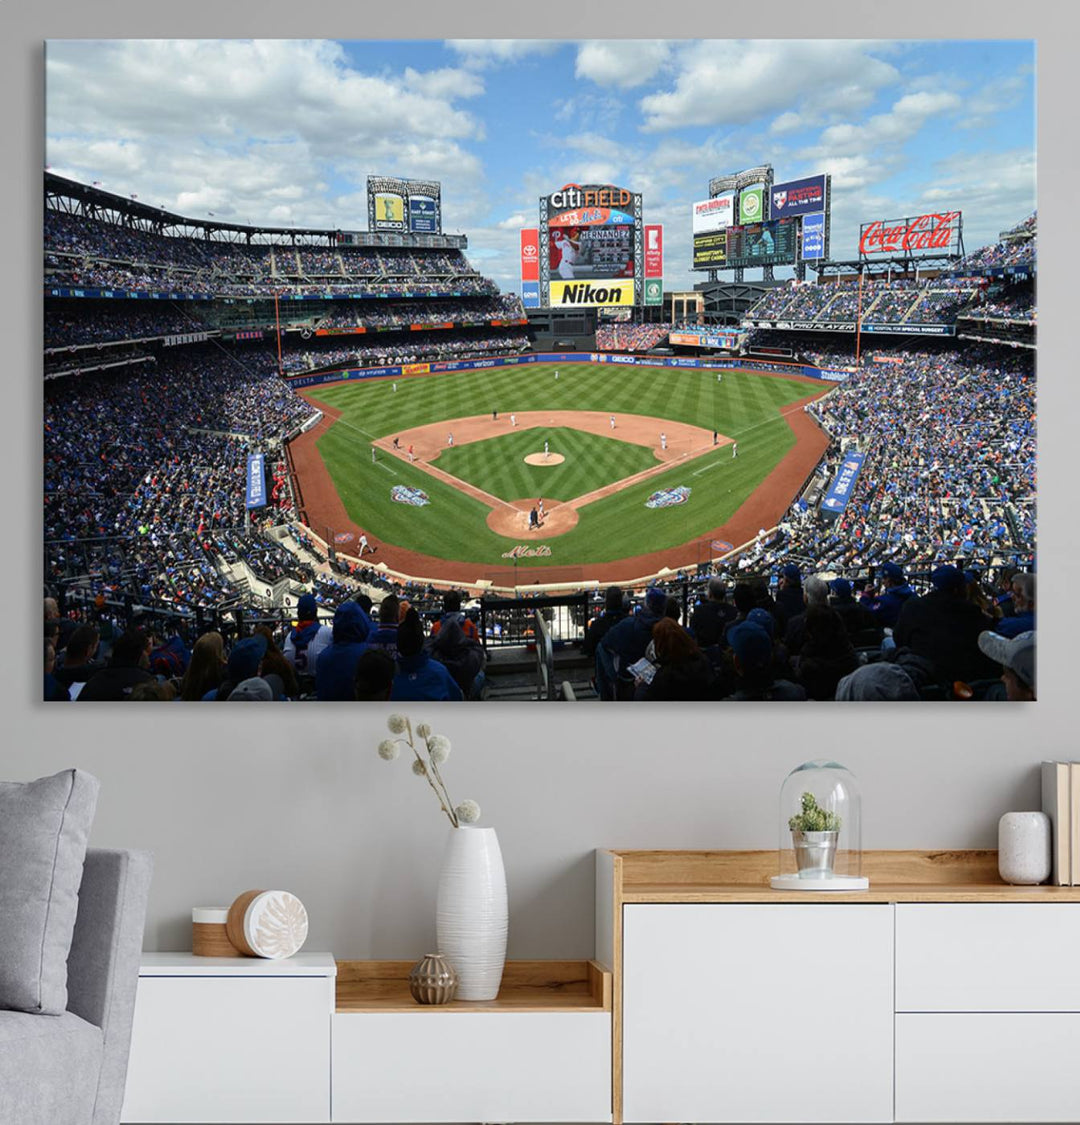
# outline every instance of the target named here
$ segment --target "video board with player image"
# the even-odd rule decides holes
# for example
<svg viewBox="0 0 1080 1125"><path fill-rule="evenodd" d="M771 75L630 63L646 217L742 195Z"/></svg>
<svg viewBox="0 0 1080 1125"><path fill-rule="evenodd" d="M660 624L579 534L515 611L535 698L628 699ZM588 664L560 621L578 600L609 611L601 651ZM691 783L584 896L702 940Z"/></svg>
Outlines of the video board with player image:
<svg viewBox="0 0 1080 1125"><path fill-rule="evenodd" d="M549 263L552 280L580 280L632 278L634 274L634 227L630 225L607 226L552 226L549 236Z"/></svg>

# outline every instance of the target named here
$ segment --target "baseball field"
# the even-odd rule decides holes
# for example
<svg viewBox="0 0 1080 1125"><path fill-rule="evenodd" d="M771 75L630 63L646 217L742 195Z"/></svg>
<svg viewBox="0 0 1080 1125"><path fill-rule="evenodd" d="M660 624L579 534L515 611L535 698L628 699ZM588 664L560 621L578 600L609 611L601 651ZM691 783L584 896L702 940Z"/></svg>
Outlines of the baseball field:
<svg viewBox="0 0 1080 1125"><path fill-rule="evenodd" d="M697 563L775 523L823 451L826 440L802 408L829 387L803 377L743 372L573 362L342 382L302 392L325 413L324 421L292 444L293 458L310 527L347 554L356 554L361 533L375 549L364 561L419 575L469 581L517 566L519 581L614 580Z"/></svg>

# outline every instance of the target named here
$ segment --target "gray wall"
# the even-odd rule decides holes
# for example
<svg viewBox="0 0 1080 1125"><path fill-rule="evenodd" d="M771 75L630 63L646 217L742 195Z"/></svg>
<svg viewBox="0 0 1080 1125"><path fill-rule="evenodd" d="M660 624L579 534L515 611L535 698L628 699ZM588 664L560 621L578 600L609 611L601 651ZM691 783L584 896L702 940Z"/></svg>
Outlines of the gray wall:
<svg viewBox="0 0 1080 1125"><path fill-rule="evenodd" d="M1075 158L1069 15L1043 5L1015 23L1011 3L941 4L911 0L896 27L881 27L878 6L823 5L810 12L783 11L785 34L891 34L1039 36L1042 124L1040 225L1045 232L1040 263L1040 499L1041 701L1029 707L716 707L542 708L535 706L413 708L456 744L446 772L454 796L476 798L502 841L510 887L512 956L577 958L592 952L592 849L599 846L659 848L767 848L775 845L776 794L787 771L808 757L835 756L855 771L864 786L864 846L932 848L992 846L1002 811L1036 806L1038 759L1078 753L1070 705L1076 677L1078 535L1074 494L1077 381L1067 335L1076 285L1067 243L1075 238ZM395 35L391 16L343 4L302 10L287 3L188 3L181 9L117 1L85 6L67 0L32 14L4 8L2 91L12 139L4 166L6 383L4 587L13 606L2 686L5 742L0 752L0 777L24 780L75 764L98 774L103 784L93 843L151 848L158 857L146 943L151 950L185 947L191 906L225 903L245 888L278 886L297 892L310 909L310 946L343 956L409 958L431 947L435 875L446 830L430 793L402 761L384 764L373 753L387 710L373 707L285 707L223 714L218 708L46 709L36 703L39 595L40 309L33 280L40 268L41 38L114 35ZM417 3L410 12L432 11L431 35L539 34L524 10L493 24L478 6L447 8ZM642 4L642 34L723 34L720 11L707 4L687 4L678 27L667 27ZM746 35L777 33L776 4L741 29ZM577 16L597 36L607 32L607 16L584 11Z"/></svg>

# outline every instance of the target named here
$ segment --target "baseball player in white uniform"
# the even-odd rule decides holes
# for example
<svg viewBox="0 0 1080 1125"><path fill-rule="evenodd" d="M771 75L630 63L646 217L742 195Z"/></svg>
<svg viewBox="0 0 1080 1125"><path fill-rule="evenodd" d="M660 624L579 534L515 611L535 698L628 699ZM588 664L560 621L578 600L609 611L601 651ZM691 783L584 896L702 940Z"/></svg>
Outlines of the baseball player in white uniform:
<svg viewBox="0 0 1080 1125"><path fill-rule="evenodd" d="M360 535L358 557L362 556L365 549L369 549L374 553L373 549L369 547L368 540L365 533Z"/></svg>
<svg viewBox="0 0 1080 1125"><path fill-rule="evenodd" d="M662 451L666 451L667 447L667 442L666 433L662 432L660 435L660 439L661 447Z"/></svg>
<svg viewBox="0 0 1080 1125"><path fill-rule="evenodd" d="M578 247L564 230L556 228L551 235L552 246L559 252L559 258L556 268L560 278L572 280L575 276L574 266L578 257Z"/></svg>

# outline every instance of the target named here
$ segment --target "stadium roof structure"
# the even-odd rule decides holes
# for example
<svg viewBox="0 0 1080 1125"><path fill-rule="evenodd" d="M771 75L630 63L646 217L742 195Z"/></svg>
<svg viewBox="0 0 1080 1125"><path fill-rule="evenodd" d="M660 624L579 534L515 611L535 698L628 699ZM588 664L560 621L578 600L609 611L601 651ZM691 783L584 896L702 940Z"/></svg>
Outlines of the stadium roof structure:
<svg viewBox="0 0 1080 1125"><path fill-rule="evenodd" d="M233 243L260 244L285 241L295 244L332 246L342 244L376 247L406 247L432 249L467 249L466 235L388 233L363 231L344 231L339 228L311 228L277 227L221 221L211 217L204 219L192 218L140 201L134 195L126 197L93 185L86 185L46 171L44 183L46 209L85 216L158 234Z"/></svg>
<svg viewBox="0 0 1080 1125"><path fill-rule="evenodd" d="M831 275L851 273L862 273L875 277L883 274L930 270L945 271L953 269L963 258L962 254L927 255L918 257L906 256L896 256L871 260L861 259L835 260L819 262L807 261L805 266L821 275Z"/></svg>

